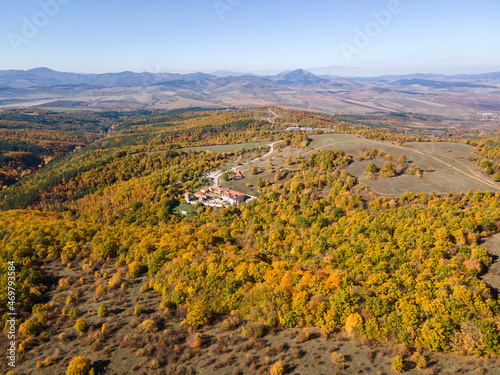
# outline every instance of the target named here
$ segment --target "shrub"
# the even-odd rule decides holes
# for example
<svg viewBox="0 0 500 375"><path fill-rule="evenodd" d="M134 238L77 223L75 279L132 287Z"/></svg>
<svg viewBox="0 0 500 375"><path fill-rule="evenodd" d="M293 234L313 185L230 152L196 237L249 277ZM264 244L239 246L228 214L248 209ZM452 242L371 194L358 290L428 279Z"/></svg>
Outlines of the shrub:
<svg viewBox="0 0 500 375"><path fill-rule="evenodd" d="M392 360L392 367L394 371L399 372L403 372L404 370L404 365L402 357L399 355Z"/></svg>
<svg viewBox="0 0 500 375"><path fill-rule="evenodd" d="M43 363L45 367L48 367L54 364L55 364L55 359L52 357L50 356L46 358Z"/></svg>
<svg viewBox="0 0 500 375"><path fill-rule="evenodd" d="M309 329L305 328L305 329L300 330L295 339L295 342L299 343L303 343L309 341L310 337L310 334Z"/></svg>
<svg viewBox="0 0 500 375"><path fill-rule="evenodd" d="M209 323L213 313L211 307L204 301L198 301L190 308L188 313L186 317L186 324L193 326L201 326Z"/></svg>
<svg viewBox="0 0 500 375"><path fill-rule="evenodd" d="M248 323L243 327L242 328L242 334L247 337L252 337L259 338L264 336L265 331L265 327L263 324L259 323Z"/></svg>
<svg viewBox="0 0 500 375"><path fill-rule="evenodd" d="M81 314L81 313L78 307L72 307L70 310L68 315L73 318L78 318Z"/></svg>
<svg viewBox="0 0 500 375"><path fill-rule="evenodd" d="M19 328L21 334L27 337L30 337L37 336L40 330L40 325L39 323L35 321L30 319L21 324Z"/></svg>
<svg viewBox="0 0 500 375"><path fill-rule="evenodd" d="M366 173L371 174L376 174L378 172L378 168L377 167L374 163L370 163L365 169Z"/></svg>
<svg viewBox="0 0 500 375"><path fill-rule="evenodd" d="M34 337L28 337L27 339L22 341L19 345L19 351L23 352L26 351L27 351L34 347L38 344L38 340Z"/></svg>
<svg viewBox="0 0 500 375"><path fill-rule="evenodd" d="M147 319L149 320L146 320L139 325L138 328L141 332L148 333L153 333L157 331L158 329L157 325L155 321L151 319Z"/></svg>
<svg viewBox="0 0 500 375"><path fill-rule="evenodd" d="M140 315L142 313L142 309L141 306L137 305L136 305L134 309L133 315L136 316L136 315Z"/></svg>
<svg viewBox="0 0 500 375"><path fill-rule="evenodd" d="M140 275L143 271L143 267L142 264L136 261L134 261L128 265L129 269L129 273L132 277L136 277Z"/></svg>
<svg viewBox="0 0 500 375"><path fill-rule="evenodd" d="M69 340L69 336L65 333L64 332L60 334L59 337L60 341L64 342L68 342Z"/></svg>
<svg viewBox="0 0 500 375"><path fill-rule="evenodd" d="M93 375L94 373L92 366L91 360L87 357L81 356L76 356L70 363L66 372L66 375Z"/></svg>
<svg viewBox="0 0 500 375"><path fill-rule="evenodd" d="M415 352L411 358L417 368L421 369L425 369L427 366L427 362L426 357L417 352Z"/></svg>
<svg viewBox="0 0 500 375"><path fill-rule="evenodd" d="M332 359L338 370L344 370L346 366L346 360L345 356L338 352L337 351L333 351L332 354Z"/></svg>
<svg viewBox="0 0 500 375"><path fill-rule="evenodd" d="M198 332L194 333L193 333L188 336L187 343L189 346L190 347L194 349L201 347L202 343L202 335Z"/></svg>
<svg viewBox="0 0 500 375"><path fill-rule="evenodd" d="M345 328L348 333L353 334L359 333L362 327L362 317L357 313L352 313L347 317L345 325Z"/></svg>
<svg viewBox="0 0 500 375"><path fill-rule="evenodd" d="M74 326L75 331L76 331L81 334L82 334L88 331L89 327L87 323L84 319L81 318L77 320Z"/></svg>
<svg viewBox="0 0 500 375"><path fill-rule="evenodd" d="M270 375L283 375L285 372L285 368L281 360L277 361L279 362L276 362L271 366L270 371Z"/></svg>
<svg viewBox="0 0 500 375"><path fill-rule="evenodd" d="M107 317L109 314L109 310L107 306L103 304L102 303L98 309L98 315L101 317Z"/></svg>
<svg viewBox="0 0 500 375"><path fill-rule="evenodd" d="M106 323L103 323L101 329L101 334L105 336L109 334L110 332L110 330Z"/></svg>

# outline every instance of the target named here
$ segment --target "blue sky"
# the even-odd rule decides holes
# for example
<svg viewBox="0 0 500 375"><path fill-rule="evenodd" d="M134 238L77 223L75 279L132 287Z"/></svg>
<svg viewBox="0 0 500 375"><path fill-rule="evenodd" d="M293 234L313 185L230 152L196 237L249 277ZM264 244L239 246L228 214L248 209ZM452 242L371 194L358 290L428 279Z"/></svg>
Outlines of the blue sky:
<svg viewBox="0 0 500 375"><path fill-rule="evenodd" d="M500 70L500 2L496 0L382 0L306 0L98 0L3 0L0 4L0 69L26 69L43 66L62 71L93 73L125 71L180 72L226 70L269 73L298 68L310 69L314 72L350 76L425 72L448 73L476 73Z"/></svg>

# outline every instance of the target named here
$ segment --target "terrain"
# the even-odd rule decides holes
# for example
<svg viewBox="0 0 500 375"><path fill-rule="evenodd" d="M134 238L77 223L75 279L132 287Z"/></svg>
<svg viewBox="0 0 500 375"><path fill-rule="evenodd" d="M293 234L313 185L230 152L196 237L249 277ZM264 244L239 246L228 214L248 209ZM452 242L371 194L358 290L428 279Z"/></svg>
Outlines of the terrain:
<svg viewBox="0 0 500 375"><path fill-rule="evenodd" d="M294 110L268 105L243 109L192 108L164 111L147 109L120 111L55 111L44 108L5 109L1 114L2 170L8 176L0 193L0 311L5 322L10 305L18 315L15 348L18 374L62 374L78 360L86 360L97 374L332 374L372 373L377 374L498 374L500 365L500 306L498 300L498 235L500 228L500 141L495 133L467 126L468 118L385 111L366 114L339 114ZM185 201L185 191L196 192L214 182L207 175L220 176L220 185L257 197L249 203L213 209ZM328 85L329 79L297 72L273 78L274 84L287 85L299 76L304 85ZM7 271L15 272L15 293L9 295ZM34 166L18 155L27 152L41 162ZM227 171L241 170L245 178L235 181ZM0 348L6 353L9 343L3 330ZM0 372L11 370L3 360ZM418 81L425 88L431 83Z"/></svg>
<svg viewBox="0 0 500 375"><path fill-rule="evenodd" d="M271 76L241 75L213 75L202 73L184 74L127 72L107 74L78 74L57 72L46 68L38 68L27 71L0 71L0 109L34 106L61 111L89 110L93 111L154 109L165 110L190 107L229 108L237 107L274 106L324 112L332 114L366 114L374 112L411 112L430 115L439 115L451 118L455 121L480 130L496 130L500 108L500 78L498 73L479 75L464 75L452 76L415 74L410 76L352 77L317 76L302 69ZM407 125L415 127L430 126L426 121L417 121Z"/></svg>

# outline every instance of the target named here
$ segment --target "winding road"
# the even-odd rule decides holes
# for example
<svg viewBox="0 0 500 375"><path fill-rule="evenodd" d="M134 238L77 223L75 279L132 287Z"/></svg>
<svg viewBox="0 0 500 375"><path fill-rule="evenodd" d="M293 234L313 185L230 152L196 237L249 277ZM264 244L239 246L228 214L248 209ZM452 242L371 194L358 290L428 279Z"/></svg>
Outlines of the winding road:
<svg viewBox="0 0 500 375"><path fill-rule="evenodd" d="M262 156L254 159L249 162L238 165L229 169L225 171L219 172L219 173L212 176L209 178L213 178L215 186L219 186L219 180L222 175L227 172L231 171L235 171L246 165L268 157L274 153L275 151L275 145L284 141L280 140L269 144L270 148L269 152ZM269 117L268 116L267 121L273 124L276 123L274 120L275 119L279 117L280 116L270 109L267 110L275 117ZM284 123L284 124L297 125L299 124Z"/></svg>

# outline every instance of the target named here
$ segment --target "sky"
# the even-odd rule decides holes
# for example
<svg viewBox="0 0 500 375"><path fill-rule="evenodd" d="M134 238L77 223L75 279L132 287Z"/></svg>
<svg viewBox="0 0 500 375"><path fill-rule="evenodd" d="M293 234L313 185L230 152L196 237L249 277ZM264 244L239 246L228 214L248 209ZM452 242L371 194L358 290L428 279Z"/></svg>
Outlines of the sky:
<svg viewBox="0 0 500 375"><path fill-rule="evenodd" d="M300 68L307 69L315 73L348 76L372 76L385 74L436 73L450 74L500 71L500 1L496 0L291 0L24 0L1 0L0 5L0 70L45 67L64 72L97 73L126 71L173 72L185 73L198 71L209 72L224 70L267 74Z"/></svg>

